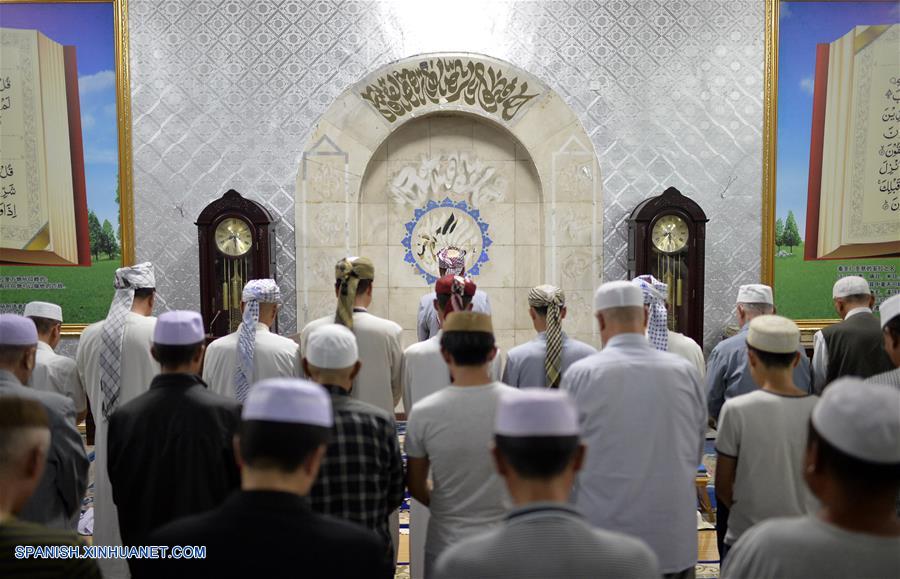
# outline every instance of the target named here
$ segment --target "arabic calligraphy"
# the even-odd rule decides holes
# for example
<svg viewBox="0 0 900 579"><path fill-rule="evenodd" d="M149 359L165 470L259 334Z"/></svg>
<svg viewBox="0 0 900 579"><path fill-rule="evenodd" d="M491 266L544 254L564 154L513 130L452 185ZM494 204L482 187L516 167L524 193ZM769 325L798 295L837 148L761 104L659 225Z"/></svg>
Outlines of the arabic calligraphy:
<svg viewBox="0 0 900 579"><path fill-rule="evenodd" d="M877 180L878 191L883 194L881 209L886 212L896 213L900 211L900 137L900 83L900 77L891 77L889 84L889 88L884 94L886 105L881 115L882 127L882 138L888 142L883 142L878 150L879 154L883 159L878 171L879 176Z"/></svg>
<svg viewBox="0 0 900 579"><path fill-rule="evenodd" d="M494 167L485 163L472 153L457 152L435 157L421 155L418 167L410 165L402 168L390 181L389 192L392 199L397 204L418 207L424 206L427 201L440 199L450 193L457 197L464 197L475 209L489 203L501 202L505 199L508 182Z"/></svg>
<svg viewBox="0 0 900 579"><path fill-rule="evenodd" d="M525 104L536 97L538 93L528 93L528 81L520 81L518 77L507 78L499 69L484 63L470 60L435 58L421 62L417 68L402 68L390 72L365 87L360 96L369 102L388 122L392 122L418 108L430 104L445 104L463 102L471 106L477 106L491 114L499 113L504 121L511 121Z"/></svg>

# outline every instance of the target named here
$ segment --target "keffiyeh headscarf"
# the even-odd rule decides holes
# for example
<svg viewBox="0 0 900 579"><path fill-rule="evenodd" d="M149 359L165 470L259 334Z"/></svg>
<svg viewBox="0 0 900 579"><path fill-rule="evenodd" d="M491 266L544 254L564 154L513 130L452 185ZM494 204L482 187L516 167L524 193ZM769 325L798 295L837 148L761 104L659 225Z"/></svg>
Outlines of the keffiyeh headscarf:
<svg viewBox="0 0 900 579"><path fill-rule="evenodd" d="M450 299L447 303L444 312L445 315L455 312L464 311L465 307L464 300L466 296L473 297L476 291L476 284L469 278L451 274L444 276L438 280L435 286L435 291L436 295L449 295Z"/></svg>
<svg viewBox="0 0 900 579"><path fill-rule="evenodd" d="M644 304L649 306L650 313L647 332L650 343L658 350L667 352L668 344L668 312L666 308L666 301L668 293L668 285L662 282L651 275L643 275L631 280L634 284L640 287L643 293Z"/></svg>
<svg viewBox="0 0 900 579"><path fill-rule="evenodd" d="M280 304L281 300L280 288L273 279L250 280L245 286L242 293L242 300L244 304L243 316L238 339L238 362L234 376L235 396L238 401L244 402L249 392L254 366L254 359L257 324L259 320L259 303L266 303Z"/></svg>
<svg viewBox="0 0 900 579"><path fill-rule="evenodd" d="M336 279L340 284L337 309L335 319L335 323L343 325L351 329L353 328L353 309L357 293L358 284L360 280L374 280L374 265L370 259L363 257L350 257L342 259L336 264L335 273Z"/></svg>
<svg viewBox="0 0 900 579"><path fill-rule="evenodd" d="M561 289L550 285L541 285L532 289L528 298L529 305L533 308L546 308L547 312L546 319L547 323L546 338L545 371L547 388L558 388L561 376L562 343L561 310L565 305L565 295Z"/></svg>
<svg viewBox="0 0 900 579"><path fill-rule="evenodd" d="M457 247L451 246L439 251L437 255L439 269L444 271L444 275L463 275L465 271L465 265L466 251Z"/></svg>
<svg viewBox="0 0 900 579"><path fill-rule="evenodd" d="M114 281L115 294L102 329L102 347L99 358L100 372L100 387L103 395L102 408L103 419L108 419L116 407L121 387L121 356L126 317L132 308L135 289L156 288L153 264L147 262L133 266L116 269Z"/></svg>

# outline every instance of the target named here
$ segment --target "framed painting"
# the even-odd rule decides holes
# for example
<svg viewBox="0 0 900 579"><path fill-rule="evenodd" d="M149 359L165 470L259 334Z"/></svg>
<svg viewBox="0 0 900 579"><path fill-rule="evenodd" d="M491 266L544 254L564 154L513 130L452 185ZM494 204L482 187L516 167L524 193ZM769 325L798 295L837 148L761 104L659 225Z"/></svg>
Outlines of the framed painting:
<svg viewBox="0 0 900 579"><path fill-rule="evenodd" d="M849 274L867 278L878 303L900 291L900 4L894 1L847 2L766 0L766 28L762 269L763 282L773 286L778 313L798 321L806 339L816 330L836 321L831 292L834 281Z"/></svg>
<svg viewBox="0 0 900 579"><path fill-rule="evenodd" d="M125 0L63 1L27 2L0 0L0 311L21 313L26 303L37 299L62 305L64 321L63 334L76 335L87 325L106 317L112 294L115 269L134 260L127 10Z"/></svg>

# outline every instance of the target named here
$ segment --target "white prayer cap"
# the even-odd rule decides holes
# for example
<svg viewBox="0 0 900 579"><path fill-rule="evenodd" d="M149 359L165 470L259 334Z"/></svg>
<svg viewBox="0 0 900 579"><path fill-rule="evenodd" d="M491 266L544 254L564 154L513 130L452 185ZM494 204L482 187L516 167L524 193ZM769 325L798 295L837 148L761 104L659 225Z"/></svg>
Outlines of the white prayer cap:
<svg viewBox="0 0 900 579"><path fill-rule="evenodd" d="M564 391L541 388L526 388L516 392L510 392L501 397L498 406L494 431L496 435L519 437L547 437L578 436L580 432L576 408L570 396Z"/></svg>
<svg viewBox="0 0 900 579"><path fill-rule="evenodd" d="M773 295L771 287L763 284L747 284L740 286L736 303L760 303L774 305Z"/></svg>
<svg viewBox="0 0 900 579"><path fill-rule="evenodd" d="M852 295L860 295L858 294L872 295L868 283L864 278L857 276L847 276L839 279L833 286L833 299L846 297Z"/></svg>
<svg viewBox="0 0 900 579"><path fill-rule="evenodd" d="M329 394L323 387L308 380L293 378L271 378L258 382L252 386L244 404L242 412L242 421L254 420L311 425L329 428L333 425L332 405Z"/></svg>
<svg viewBox="0 0 900 579"><path fill-rule="evenodd" d="M0 314L0 345L7 346L32 346L37 344L38 340L38 336L35 324L32 320L26 317L13 314Z"/></svg>
<svg viewBox="0 0 900 579"><path fill-rule="evenodd" d="M308 338L306 346L306 358L310 365L323 369L343 369L354 365L359 360L357 341L351 329L339 324L326 324L314 330Z"/></svg>
<svg viewBox="0 0 900 579"><path fill-rule="evenodd" d="M596 291L594 295L594 307L595 311L600 311L606 309L620 307L643 307L644 303L642 290L638 287L629 281L620 280L602 284Z"/></svg>
<svg viewBox="0 0 900 579"><path fill-rule="evenodd" d="M163 313L159 316L155 326L153 340L154 344L176 346L191 345L203 342L205 337L201 315L197 312L184 310L177 310Z"/></svg>
<svg viewBox="0 0 900 579"><path fill-rule="evenodd" d="M881 325L882 328L895 317L900 316L900 292L882 302L879 308Z"/></svg>
<svg viewBox="0 0 900 579"><path fill-rule="evenodd" d="M747 344L764 352L789 354L797 352L800 344L800 331L796 324L791 320L781 316L773 315L762 315L751 320L747 337Z"/></svg>
<svg viewBox="0 0 900 579"><path fill-rule="evenodd" d="M843 377L831 383L814 409L812 415L812 423L819 435L837 449L855 458L881 464L900 464L900 390L881 384L870 384L857 377Z"/></svg>
<svg viewBox="0 0 900 579"><path fill-rule="evenodd" d="M37 301L27 303L23 315L27 317L37 317L54 320L59 322L63 321L62 309L59 305L47 302Z"/></svg>

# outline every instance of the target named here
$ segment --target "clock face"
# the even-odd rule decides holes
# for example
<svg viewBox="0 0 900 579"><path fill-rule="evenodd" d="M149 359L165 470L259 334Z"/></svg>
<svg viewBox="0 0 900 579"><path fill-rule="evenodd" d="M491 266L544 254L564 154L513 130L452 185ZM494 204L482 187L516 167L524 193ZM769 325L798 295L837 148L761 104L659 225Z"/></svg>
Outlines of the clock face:
<svg viewBox="0 0 900 579"><path fill-rule="evenodd" d="M226 218L216 227L215 234L215 243L219 251L226 255L234 257L240 256L248 252L252 246L252 232L248 223L238 218Z"/></svg>
<svg viewBox="0 0 900 579"><path fill-rule="evenodd" d="M680 251L687 245L689 237L689 231L687 223L680 217L676 215L664 215L657 220L653 227L651 234L651 239L654 246L660 251L666 253L674 253Z"/></svg>

